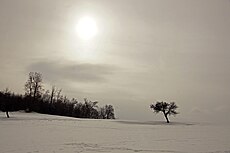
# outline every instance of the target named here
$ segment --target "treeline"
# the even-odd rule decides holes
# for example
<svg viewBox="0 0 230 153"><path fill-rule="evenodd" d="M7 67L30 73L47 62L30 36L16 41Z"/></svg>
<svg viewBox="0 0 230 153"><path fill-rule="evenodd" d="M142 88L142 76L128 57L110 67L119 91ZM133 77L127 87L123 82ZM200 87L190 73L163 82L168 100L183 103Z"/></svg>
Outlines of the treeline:
<svg viewBox="0 0 230 153"><path fill-rule="evenodd" d="M25 84L25 94L23 95L15 94L7 89L4 91L0 91L0 110L7 113L6 114L8 118L9 116L8 112L15 111L24 110L27 112L32 112L30 111L46 114L66 116L81 118L105 119L115 119L114 109L112 105L106 105L100 108L97 101L91 101L85 98L83 102L81 102L74 98L70 100L66 96L62 95L62 89L57 89L54 85L51 90L45 90L43 87L42 77L41 73L35 72L30 72L29 77Z"/></svg>

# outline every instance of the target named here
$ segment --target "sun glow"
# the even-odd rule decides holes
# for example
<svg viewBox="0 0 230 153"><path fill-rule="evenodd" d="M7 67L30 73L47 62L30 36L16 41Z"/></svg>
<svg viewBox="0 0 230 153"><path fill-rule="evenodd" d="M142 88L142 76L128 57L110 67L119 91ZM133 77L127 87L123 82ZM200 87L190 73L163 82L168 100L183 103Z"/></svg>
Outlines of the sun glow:
<svg viewBox="0 0 230 153"><path fill-rule="evenodd" d="M97 25L94 19L90 17L82 17L84 18L80 18L80 20L78 22L76 29L77 32L79 37L84 40L88 40L94 37L97 33L98 32Z"/></svg>

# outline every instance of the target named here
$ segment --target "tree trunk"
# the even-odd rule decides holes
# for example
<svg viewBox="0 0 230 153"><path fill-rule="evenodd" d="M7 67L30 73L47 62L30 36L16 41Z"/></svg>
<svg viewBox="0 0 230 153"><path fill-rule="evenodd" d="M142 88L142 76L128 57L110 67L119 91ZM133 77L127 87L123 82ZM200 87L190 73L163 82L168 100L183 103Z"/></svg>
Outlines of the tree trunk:
<svg viewBox="0 0 230 153"><path fill-rule="evenodd" d="M166 113L164 113L164 115L166 119L167 123L169 123L169 121L168 117Z"/></svg>
<svg viewBox="0 0 230 153"><path fill-rule="evenodd" d="M35 102L37 94L38 90L37 92L38 87L38 83L36 82L35 81L34 93L33 98L33 102Z"/></svg>
<svg viewBox="0 0 230 153"><path fill-rule="evenodd" d="M9 118L9 114L7 110L6 113L7 118Z"/></svg>

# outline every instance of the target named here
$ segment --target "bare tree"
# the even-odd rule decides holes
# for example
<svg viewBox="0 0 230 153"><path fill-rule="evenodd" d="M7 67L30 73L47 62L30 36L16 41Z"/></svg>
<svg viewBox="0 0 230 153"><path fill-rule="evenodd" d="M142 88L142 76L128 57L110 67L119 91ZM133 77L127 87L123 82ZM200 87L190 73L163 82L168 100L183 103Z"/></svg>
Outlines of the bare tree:
<svg viewBox="0 0 230 153"><path fill-rule="evenodd" d="M34 94L33 92L34 96L33 94L34 99L35 99L41 96L42 90L43 90L42 87L42 77L41 73L35 72L34 75L34 87L33 85Z"/></svg>
<svg viewBox="0 0 230 153"><path fill-rule="evenodd" d="M163 102L156 102L156 104L151 104L150 107L154 112L155 113L163 112L161 113L163 113L165 118L166 118L167 123L169 123L169 121L168 116L173 115L175 115L179 113L175 111L177 110L176 109L179 107L174 103L176 102L171 102L169 103L165 102L161 101Z"/></svg>
<svg viewBox="0 0 230 153"><path fill-rule="evenodd" d="M52 86L52 88L50 98L50 104L54 103L53 102L53 100L57 91L55 86Z"/></svg>
<svg viewBox="0 0 230 153"><path fill-rule="evenodd" d="M29 75L29 77L25 85L25 92L27 93L24 93L30 97L32 97L33 93L33 89L34 79L33 78L34 72L30 72Z"/></svg>
<svg viewBox="0 0 230 153"><path fill-rule="evenodd" d="M56 101L58 102L62 96L61 94L62 90L63 89L59 89L58 91L57 89Z"/></svg>
<svg viewBox="0 0 230 153"><path fill-rule="evenodd" d="M105 105L105 107L106 119L115 119L114 110L113 106L111 105Z"/></svg>
<svg viewBox="0 0 230 153"><path fill-rule="evenodd" d="M101 109L100 107L98 111L99 115L99 118L102 119L106 119L106 111L105 107L101 107Z"/></svg>
<svg viewBox="0 0 230 153"><path fill-rule="evenodd" d="M40 98L43 90L42 81L42 74L38 72L30 72L29 75L29 77L26 83L25 84L25 93L28 97L29 95L29 101L27 103L27 111L30 112L31 106L31 102L35 102L37 98Z"/></svg>
<svg viewBox="0 0 230 153"><path fill-rule="evenodd" d="M33 95L34 100L35 99L40 96L41 96L42 90L43 90L42 85L42 74L37 72L30 72L29 75L29 77L25 85L26 95L29 95L31 98Z"/></svg>
<svg viewBox="0 0 230 153"><path fill-rule="evenodd" d="M44 101L49 101L50 99L50 92L51 91L47 90L43 93L42 98Z"/></svg>
<svg viewBox="0 0 230 153"><path fill-rule="evenodd" d="M83 114L85 115L82 115L86 118L96 118L98 117L98 113L96 109L97 108L98 108L97 104L99 103L96 101L93 102L89 100L86 98L84 98L84 104L82 108Z"/></svg>

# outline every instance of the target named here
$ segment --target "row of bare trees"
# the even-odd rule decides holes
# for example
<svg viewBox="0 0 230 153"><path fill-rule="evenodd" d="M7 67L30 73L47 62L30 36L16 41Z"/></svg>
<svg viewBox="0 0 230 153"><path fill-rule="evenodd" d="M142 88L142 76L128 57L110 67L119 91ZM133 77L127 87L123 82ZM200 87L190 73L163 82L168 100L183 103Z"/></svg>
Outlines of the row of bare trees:
<svg viewBox="0 0 230 153"><path fill-rule="evenodd" d="M115 119L114 109L112 105L106 105L100 108L97 101L91 101L85 98L83 102L79 102L77 99L73 98L71 100L62 94L62 90L57 88L53 85L51 91L43 89L42 74L37 72L30 72L28 79L25 84L25 95L18 95L11 92L7 89L6 91L0 91L0 110L6 112L6 116L9 117L9 111L13 111L24 110L28 112L34 111L35 112L47 114L67 116L83 118L106 119Z"/></svg>

